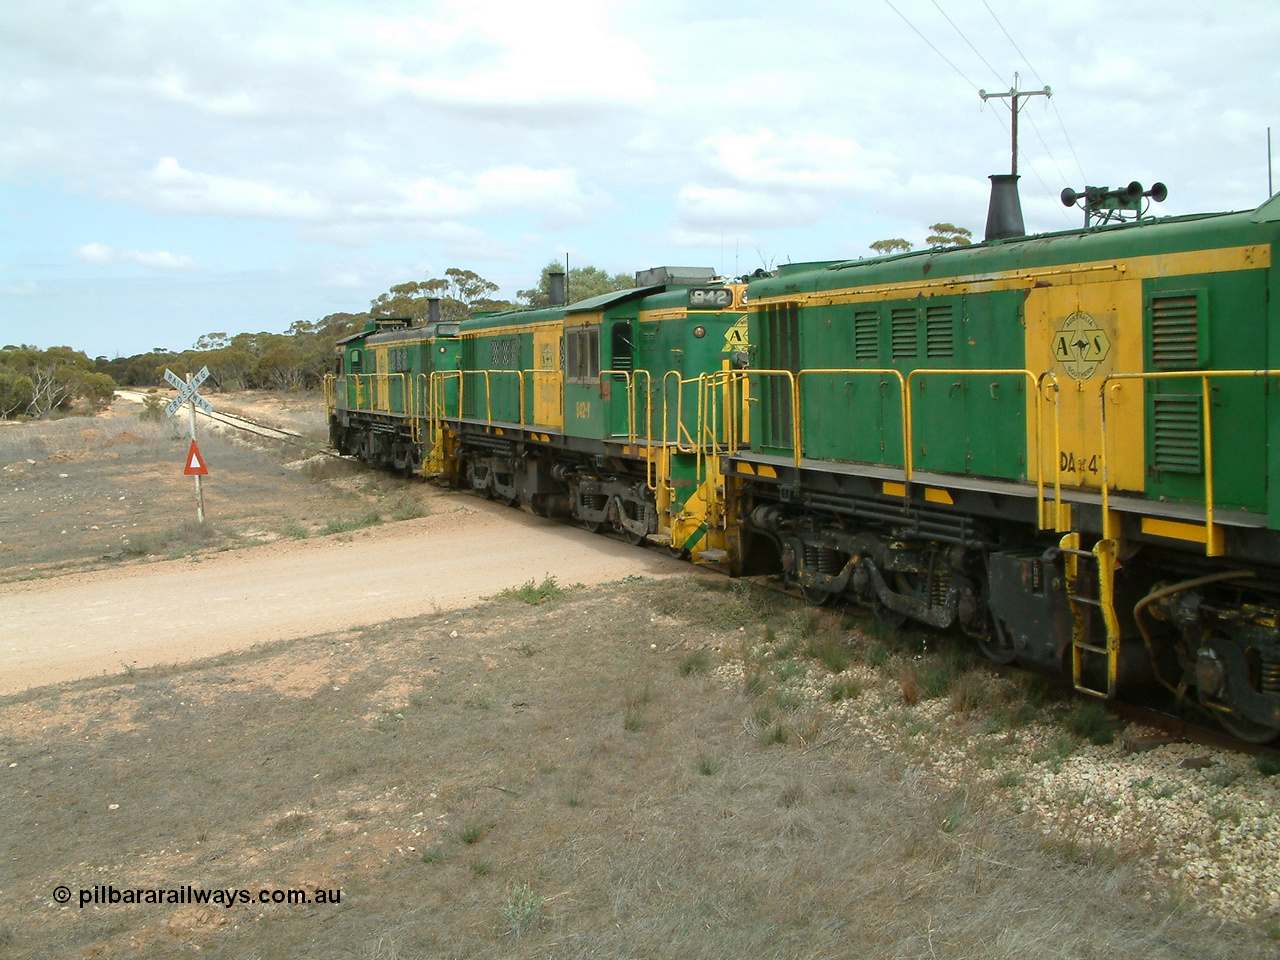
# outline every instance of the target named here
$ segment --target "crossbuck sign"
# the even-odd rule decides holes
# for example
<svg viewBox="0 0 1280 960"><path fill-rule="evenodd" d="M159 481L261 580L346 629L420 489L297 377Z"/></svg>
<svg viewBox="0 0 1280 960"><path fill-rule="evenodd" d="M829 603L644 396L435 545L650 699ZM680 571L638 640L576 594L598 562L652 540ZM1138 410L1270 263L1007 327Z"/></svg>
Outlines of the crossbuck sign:
<svg viewBox="0 0 1280 960"><path fill-rule="evenodd" d="M166 381L178 391L177 396L167 405L165 413L172 418L186 402L191 402L207 414L212 414L212 407L207 400L200 395L197 391L210 374L206 365L186 383L166 368L165 375Z"/></svg>
<svg viewBox="0 0 1280 960"><path fill-rule="evenodd" d="M204 523L204 506L201 479L209 471L200 457L196 443L196 406L210 416L213 411L210 403L198 393L197 389L210 375L206 365L188 381L184 381L167 368L164 375L167 382L179 392L166 408L166 414L170 417L174 417L184 404L189 404L190 418L191 444L184 473L195 476L197 500L197 516L200 523Z"/></svg>

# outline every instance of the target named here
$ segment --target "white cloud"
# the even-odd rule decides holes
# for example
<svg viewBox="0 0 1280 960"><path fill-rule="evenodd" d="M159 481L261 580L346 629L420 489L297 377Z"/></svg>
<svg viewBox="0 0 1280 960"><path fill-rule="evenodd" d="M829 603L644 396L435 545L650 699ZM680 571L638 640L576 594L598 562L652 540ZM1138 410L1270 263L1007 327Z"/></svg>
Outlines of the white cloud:
<svg viewBox="0 0 1280 960"><path fill-rule="evenodd" d="M93 242L81 246L75 253L76 258L84 262L102 266L109 265L120 259L118 253L112 247L101 243Z"/></svg>
<svg viewBox="0 0 1280 960"><path fill-rule="evenodd" d="M821 208L813 198L802 194L756 190L744 190L732 187L709 187L698 184L691 184L680 188L676 200L676 213L681 225L706 232L718 229L765 229L774 227L804 225L812 222L821 214Z"/></svg>
<svg viewBox="0 0 1280 960"><path fill-rule="evenodd" d="M608 21L611 4L583 0L553 4L512 3L501 0L461 0L446 5L444 15L436 18L415 17L375 21L370 32L384 53L370 79L372 85L386 94L403 93L428 102L458 105L520 105L532 107L563 103L638 104L652 99L658 92L649 56L641 44ZM432 52L427 58L419 55L424 49Z"/></svg>
<svg viewBox="0 0 1280 960"><path fill-rule="evenodd" d="M294 182L317 181L312 187L187 170L175 158L165 157L143 175L119 179L109 192L113 198L143 203L161 213L289 220L333 226L334 234L373 239L369 225L405 223L443 224L478 216L531 212L554 224L580 221L608 201L596 191L586 191L579 185L577 172L568 168L537 169L519 165L501 165L471 173L454 172L393 182L388 171L374 164L351 164L338 171L290 170L285 172Z"/></svg>
<svg viewBox="0 0 1280 960"><path fill-rule="evenodd" d="M122 191L127 199L139 201L160 212L169 213L253 217L269 219L315 219L331 214L332 206L303 190L228 176L185 170L174 157L163 157L146 176Z"/></svg>
<svg viewBox="0 0 1280 960"><path fill-rule="evenodd" d="M97 242L92 242L82 246L76 250L74 256L81 261L99 266L108 266L123 262L136 264L150 269L167 272L190 273L198 272L204 269L200 263L190 256L183 254L175 254L162 250L147 252L136 250L119 251L108 245Z"/></svg>
<svg viewBox="0 0 1280 960"><path fill-rule="evenodd" d="M894 180L892 156L884 151L868 151L850 138L800 133L779 133L770 129L760 129L753 132L721 134L705 139L701 146L713 166L737 183L759 188L776 188L820 192L863 193L877 191Z"/></svg>

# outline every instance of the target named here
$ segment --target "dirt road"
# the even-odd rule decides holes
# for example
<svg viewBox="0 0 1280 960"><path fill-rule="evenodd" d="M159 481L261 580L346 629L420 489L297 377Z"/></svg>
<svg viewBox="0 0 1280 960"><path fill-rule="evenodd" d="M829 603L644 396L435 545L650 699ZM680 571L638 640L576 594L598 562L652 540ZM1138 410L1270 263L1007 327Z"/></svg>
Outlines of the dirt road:
<svg viewBox="0 0 1280 960"><path fill-rule="evenodd" d="M560 584L608 582L628 575L661 576L690 571L688 564L458 493L441 497L438 513L428 517L365 530L350 535L285 542L188 559L129 565L125 568L0 586L0 696L35 686L155 664L184 661L257 644L465 606L505 588L553 575Z"/></svg>

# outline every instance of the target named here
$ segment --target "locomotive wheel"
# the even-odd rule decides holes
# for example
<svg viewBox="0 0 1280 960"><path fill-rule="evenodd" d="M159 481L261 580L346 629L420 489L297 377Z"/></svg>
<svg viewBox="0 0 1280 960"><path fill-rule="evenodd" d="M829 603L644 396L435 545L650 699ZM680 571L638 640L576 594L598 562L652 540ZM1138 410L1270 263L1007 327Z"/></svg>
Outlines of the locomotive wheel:
<svg viewBox="0 0 1280 960"><path fill-rule="evenodd" d="M825 605L832 601L834 595L830 592L816 587L810 587L803 584L799 584L802 595L805 597L806 601L812 605L819 606Z"/></svg>
<svg viewBox="0 0 1280 960"><path fill-rule="evenodd" d="M873 613L877 620L886 625L896 629L903 627L910 618L907 614L888 608L873 589L871 597L871 605ZM916 592L905 574L892 572L890 581L894 590L899 593L910 595Z"/></svg>
<svg viewBox="0 0 1280 960"><path fill-rule="evenodd" d="M585 529L592 533L599 533L603 526L601 522L582 520L581 523Z"/></svg>
<svg viewBox="0 0 1280 960"><path fill-rule="evenodd" d="M1227 712L1212 708L1208 711L1228 733L1240 740L1248 743L1262 745L1270 742L1280 735L1280 727L1259 723L1234 712ZM1205 704L1207 698L1201 695L1199 699Z"/></svg>
<svg viewBox="0 0 1280 960"><path fill-rule="evenodd" d="M903 627L909 618L907 614L890 609L877 596L873 596L872 605L873 613L877 620L886 625L896 629Z"/></svg>
<svg viewBox="0 0 1280 960"><path fill-rule="evenodd" d="M1265 744L1274 740L1280 733L1280 728L1264 724L1260 724L1236 714L1218 714L1219 723L1232 735L1243 741L1254 744Z"/></svg>
<svg viewBox="0 0 1280 960"><path fill-rule="evenodd" d="M636 533L630 530L624 528L622 532L627 541L633 545L639 545L645 541L647 535L644 533Z"/></svg>

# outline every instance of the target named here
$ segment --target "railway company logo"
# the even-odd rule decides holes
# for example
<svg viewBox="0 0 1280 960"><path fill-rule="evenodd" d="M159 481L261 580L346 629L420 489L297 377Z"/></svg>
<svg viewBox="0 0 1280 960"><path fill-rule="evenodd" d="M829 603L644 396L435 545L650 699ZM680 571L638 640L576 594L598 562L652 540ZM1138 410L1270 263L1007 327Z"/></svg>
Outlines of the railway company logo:
<svg viewBox="0 0 1280 960"><path fill-rule="evenodd" d="M1052 348L1054 359L1061 363L1068 375L1077 380L1090 379L1110 351L1110 338L1093 317L1086 313L1076 312L1067 317L1054 335Z"/></svg>
<svg viewBox="0 0 1280 960"><path fill-rule="evenodd" d="M744 315L726 330L723 352L728 353L742 352L747 350L749 345L748 336L748 326L747 317Z"/></svg>

